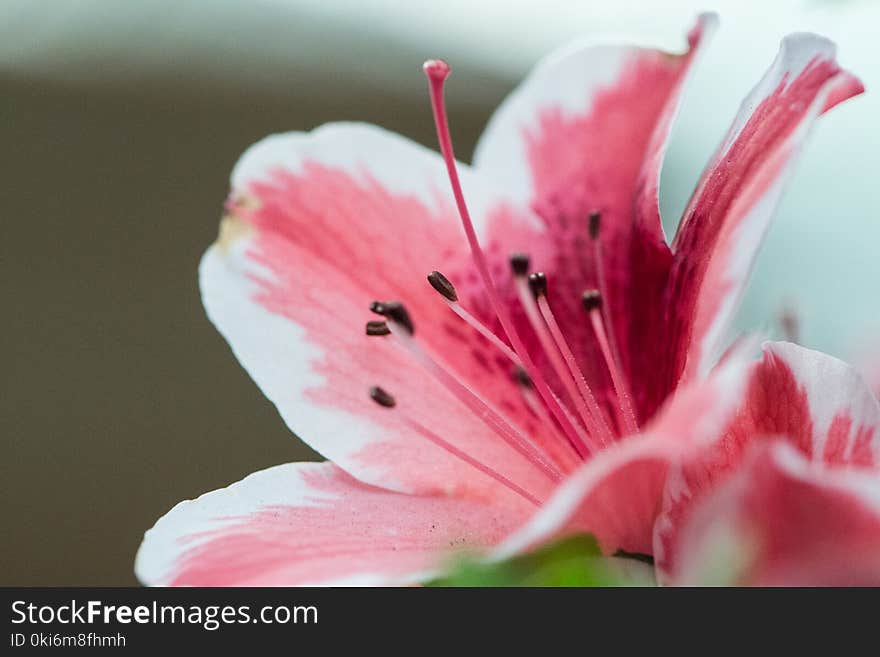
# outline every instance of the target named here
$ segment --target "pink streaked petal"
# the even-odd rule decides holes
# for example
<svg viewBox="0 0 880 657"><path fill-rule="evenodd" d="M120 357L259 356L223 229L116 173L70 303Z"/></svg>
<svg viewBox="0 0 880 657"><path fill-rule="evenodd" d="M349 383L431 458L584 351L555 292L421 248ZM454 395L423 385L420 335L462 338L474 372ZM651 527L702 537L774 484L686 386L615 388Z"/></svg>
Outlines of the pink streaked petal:
<svg viewBox="0 0 880 657"><path fill-rule="evenodd" d="M612 553L619 549L634 553L651 554L651 531L658 512L668 467L680 452L675 443L648 435L623 440L593 458L567 479L554 495L526 526L501 545L495 556L504 557L527 550L543 542L568 533L587 532L595 535L605 553Z"/></svg>
<svg viewBox="0 0 880 657"><path fill-rule="evenodd" d="M139 580L148 585L235 586L326 585L379 585L415 583L432 575L456 550L483 550L497 543L525 517L517 512L475 502L435 496L411 496L364 485L330 463L299 463L278 466L252 474L234 485L176 505L146 533L134 567Z"/></svg>
<svg viewBox="0 0 880 657"><path fill-rule="evenodd" d="M790 428L777 425L777 432L798 437L797 442L803 452L815 461L823 461L830 465L850 465L875 468L880 467L880 404L856 368L836 358L789 343L773 343L766 346L764 363L758 374L763 380L763 386L768 390L780 379L793 379L809 410L811 430L798 433L795 427Z"/></svg>
<svg viewBox="0 0 880 657"><path fill-rule="evenodd" d="M671 582L681 584L720 584L779 586L829 586L880 585L880 482L875 473L846 469L831 469L811 462L799 451L782 440L755 445L737 473L696 508L680 535L678 549L681 555L680 568Z"/></svg>
<svg viewBox="0 0 880 657"><path fill-rule="evenodd" d="M563 47L546 57L496 110L479 141L474 156L474 168L506 187L513 199L523 205L536 204L575 195L583 197L588 189L599 194L618 194L622 197L616 205L631 204L640 188L636 181L643 180L658 216L656 191L662 157L672 120L679 105L681 87L699 48L717 25L715 15L703 15L688 36L689 48L683 55L627 44L576 42ZM579 208L584 219L589 210L602 205L597 203ZM604 177L616 180L618 184L605 184ZM631 217L621 217L624 226ZM662 230L659 223L650 230Z"/></svg>
<svg viewBox="0 0 880 657"><path fill-rule="evenodd" d="M453 314L424 278L431 269L447 270L466 306L480 291L463 275L464 241L448 194L444 168L439 156L402 138L370 126L343 124L325 126L312 133L275 136L249 149L235 169L229 216L224 220L219 241L206 252L200 268L201 293L208 313L241 362L295 433L361 481L405 492L471 494L484 498L508 494L491 479L416 434L406 420L415 420L478 460L490 465L535 496L542 497L550 490L547 478L510 448L393 343L392 337L367 337L364 332L370 301L393 299L405 302L415 322L417 339L508 418L541 441L544 434L537 417L528 410L505 357ZM475 177L464 171L463 180L477 214L499 205ZM381 408L369 399L368 389L380 385L398 400L395 409Z"/></svg>
<svg viewBox="0 0 880 657"><path fill-rule="evenodd" d="M840 102L864 91L859 81L836 64L834 43L812 34L796 34L783 39L779 55L767 73L744 102L727 135L701 179L679 227L673 246L674 256L668 291L670 342L677 347L670 380L688 379L705 373L717 359L728 321L735 309L765 233L802 146L818 116Z"/></svg>
<svg viewBox="0 0 880 657"><path fill-rule="evenodd" d="M478 145L474 166L488 177L501 181L519 204L533 208L542 220L537 226L498 221L490 227L490 248L503 255L517 250L531 253L533 265L549 274L551 305L583 371L600 398L612 397L612 386L600 352L581 310L580 295L584 289L602 287L608 295L605 304L627 373L639 372L631 378L643 421L655 410L659 400L645 401L646 379L659 368L634 361L643 357L642 335L629 335L636 327L653 325L670 255L662 234L657 195L660 170L670 130L690 68L717 20L706 14L688 36L689 49L683 55L626 45L573 45L547 58L499 108ZM602 211L602 271L606 285L600 283L588 229L588 214L593 210ZM659 356L660 352L645 356L646 361Z"/></svg>
<svg viewBox="0 0 880 657"><path fill-rule="evenodd" d="M674 571L677 557L674 552L678 533L696 504L729 477L740 465L744 456L754 443L779 435L807 458L833 466L852 466L860 468L876 468L880 462L880 405L854 368L836 358L789 343L766 343L763 360L752 368L746 393L732 421L719 435L719 440L671 471L661 514L655 533L655 554L660 573Z"/></svg>
<svg viewBox="0 0 880 657"><path fill-rule="evenodd" d="M374 183L379 188L424 202L429 207L435 208L452 203L444 166L437 153L403 137L373 125L355 122L327 123L309 132L293 132L274 134L255 143L244 152L234 167L230 179L232 193L246 193L255 186L274 183L278 173L300 174L311 164L349 173L361 182ZM496 189L490 193L487 183L466 164L457 163L462 175L462 185L473 213L473 220L479 229L484 229L501 199ZM458 223L453 222L452 232L458 229Z"/></svg>
<svg viewBox="0 0 880 657"><path fill-rule="evenodd" d="M640 435L630 437L599 453L568 479L545 505L523 528L508 539L497 551L500 556L506 556L568 532L581 531L592 533L606 552L611 553L618 549L638 553L651 554L654 523L660 510L667 473L672 465L716 436L730 420L742 396L747 371L746 362L735 356L704 382L682 389Z"/></svg>

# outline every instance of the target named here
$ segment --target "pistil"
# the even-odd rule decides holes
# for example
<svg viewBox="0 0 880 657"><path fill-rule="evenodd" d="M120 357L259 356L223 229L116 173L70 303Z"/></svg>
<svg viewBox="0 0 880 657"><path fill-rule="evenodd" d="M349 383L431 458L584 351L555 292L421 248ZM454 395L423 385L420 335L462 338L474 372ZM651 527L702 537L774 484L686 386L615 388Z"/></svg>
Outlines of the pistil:
<svg viewBox="0 0 880 657"><path fill-rule="evenodd" d="M453 194L475 266L481 279L492 307L521 363L535 384L536 389L563 429L570 441L576 442L582 440L578 437L576 428L572 426L565 413L555 400L551 390L529 355L514 325L507 309L502 303L489 269L488 263L480 245L465 201L456 166L443 95L445 81L451 71L448 64L441 60L429 60L424 65L424 70L428 79L432 107L439 145L446 167Z"/></svg>

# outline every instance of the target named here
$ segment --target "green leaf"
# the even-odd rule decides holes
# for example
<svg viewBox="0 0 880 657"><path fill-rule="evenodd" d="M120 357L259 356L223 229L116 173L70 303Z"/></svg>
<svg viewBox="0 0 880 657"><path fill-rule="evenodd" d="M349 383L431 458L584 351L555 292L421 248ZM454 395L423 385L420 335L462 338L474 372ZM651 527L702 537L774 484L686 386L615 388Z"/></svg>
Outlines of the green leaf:
<svg viewBox="0 0 880 657"><path fill-rule="evenodd" d="M621 586L655 586L653 567L639 558L602 556L597 542L593 536L586 534L576 534L546 544L527 554L519 555L503 561L489 561L472 556L460 558L452 564L446 575L426 583L427 586L451 587L586 587Z"/></svg>

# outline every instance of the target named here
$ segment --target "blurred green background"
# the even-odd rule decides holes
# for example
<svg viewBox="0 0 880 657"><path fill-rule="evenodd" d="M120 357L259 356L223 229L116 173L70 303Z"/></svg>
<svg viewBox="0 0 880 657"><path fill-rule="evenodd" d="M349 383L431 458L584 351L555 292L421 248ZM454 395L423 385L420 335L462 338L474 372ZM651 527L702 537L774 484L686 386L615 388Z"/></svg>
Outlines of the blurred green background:
<svg viewBox="0 0 880 657"><path fill-rule="evenodd" d="M203 314L195 274L202 251L213 241L232 164L248 145L270 132L309 129L326 121L348 119L379 123L433 147L433 130L420 63L430 56L444 56L456 67L448 97L458 153L466 160L491 111L537 58L567 39L582 34L627 33L678 49L696 10L715 7L722 12L722 30L696 77L664 170L662 201L669 229L742 96L771 61L781 35L800 28L822 31L839 42L842 61L867 81L880 83L880 50L875 42L880 16L876 2L682 2L386 2L90 0L0 1L0 129L2 148L0 287L3 303L0 420L3 539L0 543L0 585L131 585L133 557L144 531L172 505L272 464L316 457L288 432L273 408L253 385ZM819 128L768 239L738 323L744 327L769 327L782 305L793 306L802 316L804 343L846 355L878 334L878 228L879 102L870 95L831 115Z"/></svg>

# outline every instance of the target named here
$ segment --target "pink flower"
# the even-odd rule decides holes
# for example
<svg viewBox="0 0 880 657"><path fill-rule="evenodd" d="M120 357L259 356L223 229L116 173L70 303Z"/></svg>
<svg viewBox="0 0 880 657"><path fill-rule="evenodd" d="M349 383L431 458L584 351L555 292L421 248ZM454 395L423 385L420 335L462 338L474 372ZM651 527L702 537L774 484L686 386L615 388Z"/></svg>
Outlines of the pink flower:
<svg viewBox="0 0 880 657"><path fill-rule="evenodd" d="M738 359L712 373L726 326L800 145L818 115L862 90L859 82L836 65L833 44L812 34L788 37L771 68L746 101L694 194L671 246L663 238L657 199L660 165L682 88L715 20L705 15L689 35L687 52L675 55L631 46L572 46L544 61L497 111L478 146L473 166L454 165L442 96L448 66L438 61L426 64L443 157L376 127L334 123L311 132L272 136L249 149L232 172L232 192L218 241L204 256L199 275L207 313L290 427L332 462L279 465L174 508L147 533L136 562L137 576L148 584L406 583L429 577L455 549L490 550L501 556L570 528L593 532L606 550L652 553L652 533L670 464L723 429L744 388L744 370ZM675 403L658 410L675 393Z"/></svg>
<svg viewBox="0 0 880 657"><path fill-rule="evenodd" d="M746 394L718 441L691 454L673 467L666 489L663 509L655 528L655 558L665 580L675 583L720 583L778 585L880 585L880 405L867 384L851 367L829 356L784 342L766 346L763 360L751 367Z"/></svg>

